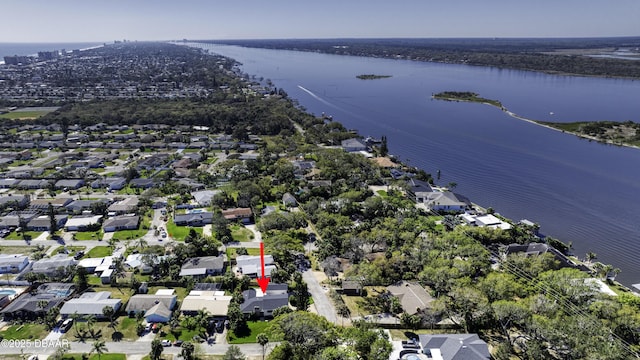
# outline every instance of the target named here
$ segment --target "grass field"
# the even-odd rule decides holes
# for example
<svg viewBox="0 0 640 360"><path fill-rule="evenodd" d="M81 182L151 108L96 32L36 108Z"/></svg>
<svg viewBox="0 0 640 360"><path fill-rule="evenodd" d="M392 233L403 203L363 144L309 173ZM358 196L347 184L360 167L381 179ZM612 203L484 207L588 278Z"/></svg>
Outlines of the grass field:
<svg viewBox="0 0 640 360"><path fill-rule="evenodd" d="M103 236L103 231L101 230L97 230L99 231L92 231L94 232L89 231L85 232L75 232L74 235L74 239L79 241L86 240L102 240Z"/></svg>
<svg viewBox="0 0 640 360"><path fill-rule="evenodd" d="M237 338L233 332L231 331L228 332L227 339L230 344L239 344L256 343L256 339L257 335L264 332L269 325L269 323L264 321L248 321L247 324L250 330L250 334L245 337Z"/></svg>
<svg viewBox="0 0 640 360"><path fill-rule="evenodd" d="M89 251L86 255L87 258L98 258L112 255L113 251L111 247L107 246L97 246L89 250Z"/></svg>
<svg viewBox="0 0 640 360"><path fill-rule="evenodd" d="M8 328L4 331L0 333L4 339L43 339L48 333L44 325L40 324L25 324L21 325L13 325Z"/></svg>
<svg viewBox="0 0 640 360"><path fill-rule="evenodd" d="M31 253L35 248L36 247L28 246L0 246L0 253L5 254L26 254L24 255Z"/></svg>
<svg viewBox="0 0 640 360"><path fill-rule="evenodd" d="M24 234L21 232L12 231L11 233L7 235L4 239L9 240L24 240L25 236L28 239L34 239L43 233L41 232L29 231L25 231Z"/></svg>
<svg viewBox="0 0 640 360"><path fill-rule="evenodd" d="M235 225L231 225L231 229L232 237L234 241L243 242L247 242L252 240L253 238L253 233L249 230L242 226L233 224Z"/></svg>
<svg viewBox="0 0 640 360"><path fill-rule="evenodd" d="M201 227L176 226L172 219L170 218L166 225L166 229L169 236L178 241L183 241L185 237L189 234L190 229L193 228L201 236L203 232L203 227Z"/></svg>
<svg viewBox="0 0 640 360"><path fill-rule="evenodd" d="M50 112L48 111L15 111L7 113L3 114L0 114L0 119L9 119L13 120L26 119L36 119Z"/></svg>

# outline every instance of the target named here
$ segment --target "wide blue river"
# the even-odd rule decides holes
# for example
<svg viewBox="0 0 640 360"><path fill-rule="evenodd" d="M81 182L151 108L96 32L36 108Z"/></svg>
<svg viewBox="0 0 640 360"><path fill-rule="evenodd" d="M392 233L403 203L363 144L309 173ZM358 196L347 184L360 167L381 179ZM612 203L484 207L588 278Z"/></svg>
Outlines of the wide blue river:
<svg viewBox="0 0 640 360"><path fill-rule="evenodd" d="M594 251L600 261L622 269L617 279L628 285L640 281L640 150L591 142L512 118L495 108L480 104L447 102L431 100L431 94L442 91L474 91L484 97L499 100L512 111L527 118L556 121L611 120L640 122L640 81L546 75L540 73L458 65L439 64L289 51L246 48L220 45L199 45L212 51L242 62L243 72L270 80L313 114L329 114L349 128L357 129L363 136L388 137L390 151L404 161L434 174L441 170L441 184L458 183L456 191L466 195L473 201L515 220L527 218L540 224L542 232L573 244L575 254L582 258L587 251ZM360 80L355 77L360 74L384 74L393 77L379 80Z"/></svg>

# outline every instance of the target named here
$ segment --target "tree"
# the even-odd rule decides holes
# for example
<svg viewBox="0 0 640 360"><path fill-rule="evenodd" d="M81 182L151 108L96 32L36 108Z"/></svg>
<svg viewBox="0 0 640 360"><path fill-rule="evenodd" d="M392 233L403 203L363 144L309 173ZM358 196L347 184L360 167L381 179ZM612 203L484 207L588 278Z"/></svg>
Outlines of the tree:
<svg viewBox="0 0 640 360"><path fill-rule="evenodd" d="M223 356L222 360L245 360L246 356L241 352L240 348L236 345L231 345L228 349Z"/></svg>
<svg viewBox="0 0 640 360"><path fill-rule="evenodd" d="M162 352L163 352L164 348L160 340L158 339L154 339L151 343L151 350L149 354L150 359L153 360L160 360Z"/></svg>
<svg viewBox="0 0 640 360"><path fill-rule="evenodd" d="M94 353L98 354L98 358L100 359L102 354L103 354L109 351L108 350L106 346L105 341L101 340L96 340L92 345L92 350L91 348L90 354Z"/></svg>
<svg viewBox="0 0 640 360"><path fill-rule="evenodd" d="M184 342L181 347L181 351L180 354L184 360L194 360L195 358L195 346L193 343L189 342Z"/></svg>
<svg viewBox="0 0 640 360"><path fill-rule="evenodd" d="M248 331L248 327L246 319L240 308L238 304L234 302L232 302L229 307L228 312L228 316L230 324L230 328L237 336L244 334Z"/></svg>
<svg viewBox="0 0 640 360"><path fill-rule="evenodd" d="M56 218L54 209L51 203L48 203L48 216L50 221L49 232L52 235L54 235L58 229L58 226Z"/></svg>
<svg viewBox="0 0 640 360"><path fill-rule="evenodd" d="M102 312L105 317L109 319L109 327L111 327L115 332L115 329L118 324L118 322L114 308L110 306L107 306L103 307Z"/></svg>
<svg viewBox="0 0 640 360"><path fill-rule="evenodd" d="M76 275L75 282L79 292L81 292L88 288L88 276L87 272L85 268L81 266L77 266L76 269Z"/></svg>
<svg viewBox="0 0 640 360"><path fill-rule="evenodd" d="M509 344L513 345L509 331L514 325L518 326L522 326L527 323L531 315L530 312L525 305L514 301L500 300L493 303L491 306L493 310L495 319L497 320L500 325L505 336L509 340Z"/></svg>
<svg viewBox="0 0 640 360"><path fill-rule="evenodd" d="M302 278L302 274L299 272L295 272L293 278L293 288L291 297L297 310L301 310L306 311L310 304L309 296L308 287Z"/></svg>
<svg viewBox="0 0 640 360"><path fill-rule="evenodd" d="M261 333L257 335L256 339L257 343L261 345L262 347L262 356L263 360L265 359L266 347L269 341L267 334Z"/></svg>

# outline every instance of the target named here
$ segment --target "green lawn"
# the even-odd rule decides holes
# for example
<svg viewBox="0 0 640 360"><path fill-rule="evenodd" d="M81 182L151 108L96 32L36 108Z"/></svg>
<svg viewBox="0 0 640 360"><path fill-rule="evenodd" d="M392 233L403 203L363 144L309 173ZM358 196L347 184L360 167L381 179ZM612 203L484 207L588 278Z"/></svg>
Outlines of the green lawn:
<svg viewBox="0 0 640 360"><path fill-rule="evenodd" d="M68 252L69 255L73 256L76 252L80 251L84 251L86 248L86 246L59 246L52 252L55 254L65 253L65 247Z"/></svg>
<svg viewBox="0 0 640 360"><path fill-rule="evenodd" d="M150 224L150 219L145 216L142 220L142 222L137 230L123 230L114 232L113 239L120 240L131 240L140 238L148 233Z"/></svg>
<svg viewBox="0 0 640 360"><path fill-rule="evenodd" d="M237 248L227 248L227 256L229 260L234 260L237 256ZM260 255L260 249L258 248L246 248L248 255L251 255L256 256ZM268 249L265 249L265 254L266 254L270 253Z"/></svg>
<svg viewBox="0 0 640 360"><path fill-rule="evenodd" d="M235 224L231 226L231 228L232 238L236 241L243 242L247 242L253 240L253 233L249 230L242 226Z"/></svg>
<svg viewBox="0 0 640 360"><path fill-rule="evenodd" d="M0 332L4 339L44 339L48 333L44 325L40 324L25 324L21 325L14 325L10 326L6 331Z"/></svg>
<svg viewBox="0 0 640 360"><path fill-rule="evenodd" d="M237 338L233 332L231 331L228 332L227 339L230 344L237 344L256 343L256 339L257 335L264 332L266 328L270 325L269 322L261 321L248 321L247 324L250 330L250 333L247 337Z"/></svg>
<svg viewBox="0 0 640 360"><path fill-rule="evenodd" d="M80 241L85 240L102 240L103 236L103 231L101 230L97 230L99 231L76 232L74 233L75 239Z"/></svg>
<svg viewBox="0 0 640 360"><path fill-rule="evenodd" d="M28 239L34 239L38 237L38 236L42 234L42 232L27 231L24 232L24 237L22 232L20 232L12 231L11 233L7 235L4 239L9 240L24 240L25 236Z"/></svg>
<svg viewBox="0 0 640 360"><path fill-rule="evenodd" d="M166 229L169 236L178 241L183 241L184 239L192 228L200 235L204 234L203 233L203 229L200 227L198 227L176 226L172 219L170 218L166 224Z"/></svg>
<svg viewBox="0 0 640 360"><path fill-rule="evenodd" d="M35 119L40 117L50 112L51 111L14 111L16 112L11 112L3 114L0 114L0 119L10 119L14 120L19 119Z"/></svg>
<svg viewBox="0 0 640 360"><path fill-rule="evenodd" d="M32 252L35 248L36 247L26 246L0 246L0 253L5 254L28 254Z"/></svg>
<svg viewBox="0 0 640 360"><path fill-rule="evenodd" d="M118 324L115 332L109 326L109 321L98 321L93 326L94 331L100 331L102 335L101 339L108 342L113 341L134 341L138 339L136 331L136 319L125 316L120 316L118 319ZM77 341L76 337L75 326L62 336L62 339L67 339L71 341ZM80 321L77 326L82 327L86 327L86 323ZM92 343L94 341L90 339L87 339L86 342ZM118 291L114 291L114 296Z"/></svg>
<svg viewBox="0 0 640 360"><path fill-rule="evenodd" d="M107 246L97 246L93 248L85 255L88 258L98 258L112 255L113 250L111 247Z"/></svg>
<svg viewBox="0 0 640 360"><path fill-rule="evenodd" d="M201 337L204 333L204 329L188 330L180 327L173 333L169 330L169 326L164 326L163 331L167 334L159 339L166 339L171 341L180 340L193 342L193 337L197 335Z"/></svg>

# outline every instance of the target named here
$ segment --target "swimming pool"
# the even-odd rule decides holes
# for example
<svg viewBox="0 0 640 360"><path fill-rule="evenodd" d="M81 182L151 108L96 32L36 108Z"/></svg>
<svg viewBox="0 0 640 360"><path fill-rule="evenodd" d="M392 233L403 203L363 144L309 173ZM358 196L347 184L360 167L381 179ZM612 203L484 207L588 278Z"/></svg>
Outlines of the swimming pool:
<svg viewBox="0 0 640 360"><path fill-rule="evenodd" d="M5 295L15 295L17 292L15 290L11 289L0 289L0 296Z"/></svg>

